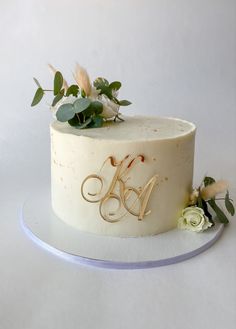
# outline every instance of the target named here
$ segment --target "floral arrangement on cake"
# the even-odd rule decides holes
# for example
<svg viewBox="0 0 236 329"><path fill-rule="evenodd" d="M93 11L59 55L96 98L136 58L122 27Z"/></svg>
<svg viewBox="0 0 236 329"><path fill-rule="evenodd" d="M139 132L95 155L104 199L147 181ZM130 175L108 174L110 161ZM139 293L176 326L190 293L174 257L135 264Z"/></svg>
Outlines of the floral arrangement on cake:
<svg viewBox="0 0 236 329"><path fill-rule="evenodd" d="M120 106L127 106L131 104L131 102L127 100L118 100L118 93L121 87L121 83L118 81L114 81L109 83L107 79L100 77L94 80L92 84L86 70L77 63L74 75L75 84L68 85L61 72L56 70L51 64L49 66L54 75L53 89L43 89L36 78L33 79L38 87L34 96L31 106L37 105L42 99L46 92L52 92L54 97L51 106L52 111L55 115L57 120L63 122L67 122L72 126L79 129L88 128L97 128L102 126L104 122L110 119L123 121L119 113Z"/></svg>
<svg viewBox="0 0 236 329"><path fill-rule="evenodd" d="M188 206L182 211L182 215L178 221L178 228L185 229L197 232L202 232L207 229L215 225L212 214L210 213L210 209L214 212L219 222L224 224L228 224L229 220L225 213L219 206L217 203L224 201L224 205L227 212L232 216L234 216L235 212L234 206L231 199L229 195L228 186L227 182L223 180L215 181L213 177L206 176L203 181L201 185L197 188L193 190L190 196ZM225 197L215 197L219 194L224 192L226 192Z"/></svg>

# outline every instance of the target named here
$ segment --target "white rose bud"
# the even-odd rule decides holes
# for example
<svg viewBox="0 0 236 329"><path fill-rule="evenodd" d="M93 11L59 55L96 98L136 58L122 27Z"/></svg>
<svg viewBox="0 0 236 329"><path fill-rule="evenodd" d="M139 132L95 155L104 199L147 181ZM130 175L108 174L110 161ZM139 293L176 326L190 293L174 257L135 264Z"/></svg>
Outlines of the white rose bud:
<svg viewBox="0 0 236 329"><path fill-rule="evenodd" d="M183 229L185 229L197 232L201 232L212 226L212 224L207 217L202 209L198 207L192 206L193 207L188 207L182 210L182 217L179 218L178 223L178 228Z"/></svg>
<svg viewBox="0 0 236 329"><path fill-rule="evenodd" d="M107 119L115 117L118 114L119 110L119 105L114 102L107 97L107 96L103 94L98 97L98 99L101 103L102 101L103 107L103 113L102 111L101 116Z"/></svg>

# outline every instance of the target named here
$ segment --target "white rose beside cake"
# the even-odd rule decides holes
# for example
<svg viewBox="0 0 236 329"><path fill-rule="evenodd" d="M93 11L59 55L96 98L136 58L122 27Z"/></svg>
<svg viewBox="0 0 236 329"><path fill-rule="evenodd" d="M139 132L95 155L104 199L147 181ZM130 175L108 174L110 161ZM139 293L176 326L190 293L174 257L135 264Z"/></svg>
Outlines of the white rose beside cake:
<svg viewBox="0 0 236 329"><path fill-rule="evenodd" d="M56 116L57 120L51 124L51 184L52 206L55 213L61 220L79 230L104 235L125 237L154 235L177 227L201 232L213 226L214 222L209 209L213 210L221 222L226 224L228 220L225 214L217 204L217 194L227 190L227 185L223 183L217 183L212 177L206 177L200 187L193 192L192 185L194 153L195 125L184 120L169 118L137 116L131 117L122 117L118 108L132 104L128 101L117 99L121 83L117 81L110 83L105 78L98 78L91 84L87 73L84 69L77 65L74 77L77 83L69 86L60 72L51 67L55 74L54 80L52 109ZM31 106L38 104L46 91L35 78L38 87ZM227 191L224 198L226 210L233 216L234 207Z"/></svg>

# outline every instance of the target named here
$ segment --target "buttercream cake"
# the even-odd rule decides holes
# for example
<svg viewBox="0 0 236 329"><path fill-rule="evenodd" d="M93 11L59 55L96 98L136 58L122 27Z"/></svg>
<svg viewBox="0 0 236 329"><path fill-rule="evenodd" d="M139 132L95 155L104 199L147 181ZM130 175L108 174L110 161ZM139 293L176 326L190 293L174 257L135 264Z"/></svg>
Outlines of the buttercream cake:
<svg viewBox="0 0 236 329"><path fill-rule="evenodd" d="M153 235L173 229L177 226L177 221L188 202L192 187L194 153L195 125L189 122L173 118L135 116L133 117L124 117L124 122L107 122L101 128L85 129L77 129L66 123L56 121L51 124L51 194L53 211L61 220L79 230L104 235L126 237L133 237Z"/></svg>
<svg viewBox="0 0 236 329"><path fill-rule="evenodd" d="M219 203L224 202L225 209L233 217L235 213L233 202L229 195L228 184L225 180L216 181L212 176L205 176L198 187L192 187L194 155L195 125L187 121L175 118L137 116L124 118L119 108L131 105L130 100L118 98L122 82L115 80L110 82L104 77L97 77L92 83L86 70L77 63L73 75L73 84L68 84L60 71L49 65L50 69L54 73L53 89L44 89L38 80L34 78L37 88L30 106L35 107L43 98L47 91L54 94L50 108L56 121L51 124L51 195L52 209L58 218L75 229L100 235L123 237L134 237L155 235L176 228L198 232L202 232L214 226L216 218L221 223L226 224L230 221ZM223 193L226 195L219 198L215 196Z"/></svg>

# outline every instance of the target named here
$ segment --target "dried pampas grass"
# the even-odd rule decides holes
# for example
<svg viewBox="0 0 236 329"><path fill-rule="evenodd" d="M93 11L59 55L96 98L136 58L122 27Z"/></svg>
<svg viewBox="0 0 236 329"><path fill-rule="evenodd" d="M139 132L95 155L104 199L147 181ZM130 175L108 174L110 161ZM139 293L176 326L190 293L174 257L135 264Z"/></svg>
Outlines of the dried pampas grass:
<svg viewBox="0 0 236 329"><path fill-rule="evenodd" d="M189 203L190 205L194 205L198 202L197 201L199 195L199 191L196 189L194 189L190 195L189 199Z"/></svg>
<svg viewBox="0 0 236 329"><path fill-rule="evenodd" d="M224 180L220 180L216 182L201 189L201 197L205 200L207 200L213 198L218 194L224 192L228 187L228 182L227 182Z"/></svg>
<svg viewBox="0 0 236 329"><path fill-rule="evenodd" d="M54 75L57 71L51 64L50 64L48 64L48 66L50 70ZM68 85L66 81L66 80L63 79L63 87L65 90L66 92L68 88Z"/></svg>
<svg viewBox="0 0 236 329"><path fill-rule="evenodd" d="M75 72L74 76L75 80L81 89L83 89L87 97L88 96L89 96L91 92L91 85L89 77L87 71L81 66L77 63L75 68Z"/></svg>

